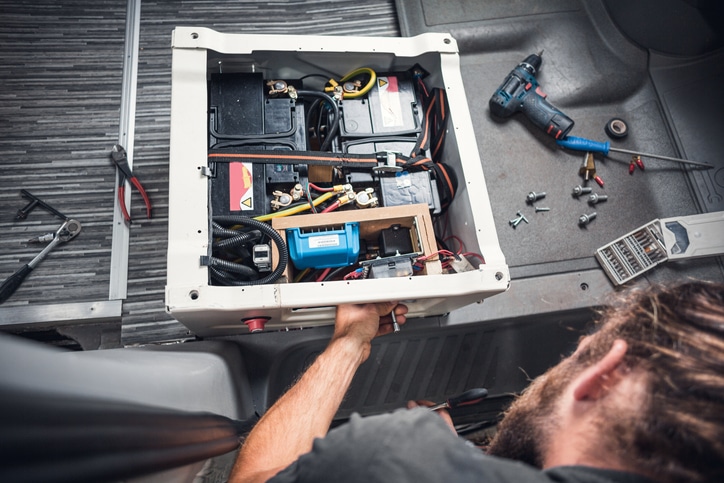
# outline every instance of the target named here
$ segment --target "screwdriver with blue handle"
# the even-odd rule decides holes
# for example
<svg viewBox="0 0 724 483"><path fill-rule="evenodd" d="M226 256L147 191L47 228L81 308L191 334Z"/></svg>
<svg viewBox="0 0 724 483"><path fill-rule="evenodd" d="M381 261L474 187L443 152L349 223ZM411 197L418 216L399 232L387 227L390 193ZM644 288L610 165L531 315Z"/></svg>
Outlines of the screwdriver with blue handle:
<svg viewBox="0 0 724 483"><path fill-rule="evenodd" d="M579 137L569 136L555 142L562 147L574 150L601 153L607 157L610 151L624 153L643 157L647 157L682 163L700 166L708 168L714 167L709 164L680 158L644 153L618 148L611 147L609 141L603 142L599 142Z"/></svg>

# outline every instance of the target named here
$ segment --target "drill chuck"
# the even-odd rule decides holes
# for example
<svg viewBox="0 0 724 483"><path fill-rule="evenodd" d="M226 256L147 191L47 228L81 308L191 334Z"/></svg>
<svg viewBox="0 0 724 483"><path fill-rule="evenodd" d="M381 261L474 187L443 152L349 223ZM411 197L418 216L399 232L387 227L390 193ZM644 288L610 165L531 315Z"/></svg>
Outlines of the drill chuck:
<svg viewBox="0 0 724 483"><path fill-rule="evenodd" d="M527 57L511 71L489 100L489 107L493 115L504 118L521 111L537 126L556 139L564 139L573 126L575 122L546 100L547 95L543 93L537 80L536 75L542 63L542 52L538 54L532 54Z"/></svg>
<svg viewBox="0 0 724 483"><path fill-rule="evenodd" d="M542 63L542 57L541 59L542 52L536 54L531 54L518 65L527 70L531 75L535 75L538 70L539 70Z"/></svg>

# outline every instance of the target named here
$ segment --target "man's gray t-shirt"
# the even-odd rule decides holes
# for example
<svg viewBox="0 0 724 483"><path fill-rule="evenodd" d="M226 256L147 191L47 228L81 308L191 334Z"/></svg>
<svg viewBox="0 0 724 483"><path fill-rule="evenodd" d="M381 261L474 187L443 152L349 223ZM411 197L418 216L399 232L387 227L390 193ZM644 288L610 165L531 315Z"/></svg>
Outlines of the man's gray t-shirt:
<svg viewBox="0 0 724 483"><path fill-rule="evenodd" d="M269 481L276 483L299 482L321 483L326 482L364 483L385 482L537 482L644 483L650 480L632 474L579 466L559 467L543 471L520 462L488 456L453 433L440 417L423 408L399 410L392 413L364 418L354 414L348 423L333 430L324 438L315 440L312 451L304 455Z"/></svg>

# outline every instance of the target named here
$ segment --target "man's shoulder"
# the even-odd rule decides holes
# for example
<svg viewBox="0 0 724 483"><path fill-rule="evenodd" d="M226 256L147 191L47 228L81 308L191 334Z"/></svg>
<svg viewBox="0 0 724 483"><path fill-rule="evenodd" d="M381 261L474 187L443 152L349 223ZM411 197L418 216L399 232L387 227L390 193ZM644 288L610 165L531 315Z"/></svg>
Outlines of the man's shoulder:
<svg viewBox="0 0 724 483"><path fill-rule="evenodd" d="M503 483L517 481L551 481L546 475L534 468L518 462L487 456L454 434L441 418L425 409L420 408L411 410L399 410L392 413L363 418L354 414L348 423L333 430L323 439L316 439L311 452L302 456L294 463L271 480L278 483L297 481L331 482L338 481L371 483L377 481L437 482L442 481L470 482L489 481Z"/></svg>
<svg viewBox="0 0 724 483"><path fill-rule="evenodd" d="M653 481L643 476L621 471L585 466L558 466L543 471L549 479L548 481L554 481L560 483L577 483L581 482L590 483L654 483Z"/></svg>

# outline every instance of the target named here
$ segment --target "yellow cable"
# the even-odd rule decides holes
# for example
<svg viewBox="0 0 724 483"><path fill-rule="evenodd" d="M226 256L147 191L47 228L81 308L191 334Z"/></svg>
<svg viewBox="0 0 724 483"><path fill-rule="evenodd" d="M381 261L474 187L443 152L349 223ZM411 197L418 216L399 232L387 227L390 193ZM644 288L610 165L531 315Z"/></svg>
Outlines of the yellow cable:
<svg viewBox="0 0 724 483"><path fill-rule="evenodd" d="M345 92L344 95L345 98L354 99L362 96L369 92L375 84L377 77L375 71L370 68L364 67L353 70L340 79L340 83L343 83L361 74L369 74L370 78L368 83L362 88L358 92L349 93Z"/></svg>
<svg viewBox="0 0 724 483"><path fill-rule="evenodd" d="M293 282L294 283L296 283L302 280L311 270L311 268L307 268L302 271L301 271L294 277Z"/></svg>
<svg viewBox="0 0 724 483"><path fill-rule="evenodd" d="M275 218L293 215L310 209L309 203L305 203L305 204L274 213L254 217L255 220L264 222ZM329 192L323 194L314 200L313 203L315 207L333 197L338 194L334 192Z"/></svg>

